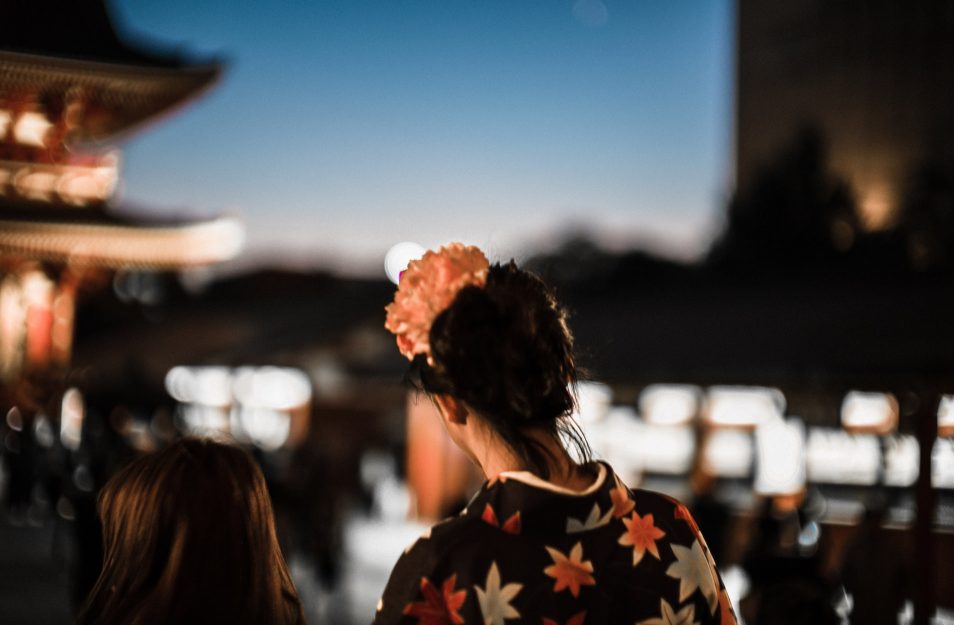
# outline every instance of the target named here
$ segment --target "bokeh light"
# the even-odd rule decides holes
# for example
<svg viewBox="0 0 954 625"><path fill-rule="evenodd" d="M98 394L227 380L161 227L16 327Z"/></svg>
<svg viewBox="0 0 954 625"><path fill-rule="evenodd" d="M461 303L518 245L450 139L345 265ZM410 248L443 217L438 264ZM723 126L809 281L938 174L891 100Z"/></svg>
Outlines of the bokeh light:
<svg viewBox="0 0 954 625"><path fill-rule="evenodd" d="M420 259L424 254L426 250L419 244L412 242L402 242L396 244L389 249L385 257L385 271L389 280L395 284L399 283L401 275L406 269L409 263L414 260Z"/></svg>

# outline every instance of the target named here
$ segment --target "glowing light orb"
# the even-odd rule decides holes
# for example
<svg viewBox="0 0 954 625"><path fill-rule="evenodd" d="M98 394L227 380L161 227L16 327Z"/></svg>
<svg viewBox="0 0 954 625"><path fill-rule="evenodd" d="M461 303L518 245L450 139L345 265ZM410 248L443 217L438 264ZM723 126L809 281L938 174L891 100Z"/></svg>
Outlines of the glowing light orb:
<svg viewBox="0 0 954 625"><path fill-rule="evenodd" d="M411 242L402 242L396 244L390 248L385 257L385 270L388 277L394 284L399 284L400 277L411 261L416 260L422 257L426 251L421 245Z"/></svg>

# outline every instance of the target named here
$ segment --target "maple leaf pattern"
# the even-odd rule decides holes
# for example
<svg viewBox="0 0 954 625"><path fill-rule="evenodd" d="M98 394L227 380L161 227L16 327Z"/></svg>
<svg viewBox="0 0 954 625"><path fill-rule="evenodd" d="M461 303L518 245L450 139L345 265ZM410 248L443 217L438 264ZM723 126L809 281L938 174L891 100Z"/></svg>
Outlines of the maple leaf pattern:
<svg viewBox="0 0 954 625"><path fill-rule="evenodd" d="M574 615L567 620L564 625L583 625L585 620L586 612L585 610ZM542 625L561 625L557 620L544 617L542 619Z"/></svg>
<svg viewBox="0 0 954 625"><path fill-rule="evenodd" d="M567 518L566 531L568 534L577 533L594 529L606 525L610 522L612 515L612 509L602 516L598 503L595 503L587 519L583 521L569 517Z"/></svg>
<svg viewBox="0 0 954 625"><path fill-rule="evenodd" d="M522 584L516 583L509 583L502 587L500 575L496 562L492 563L487 575L484 589L475 586L482 615L484 619L484 625L504 625L505 619L520 618L520 614L510 603L522 588Z"/></svg>
<svg viewBox="0 0 954 625"><path fill-rule="evenodd" d="M483 521L494 527L500 529L504 532L515 535L519 534L521 530L520 512L518 511L509 517L501 527L495 512L489 502L485 507L484 511L481 517Z"/></svg>
<svg viewBox="0 0 954 625"><path fill-rule="evenodd" d="M404 554L410 553L414 547L418 545L421 541L430 539L433 527L428 527L415 541L406 546L404 550Z"/></svg>
<svg viewBox="0 0 954 625"><path fill-rule="evenodd" d="M543 570L545 574L555 579L554 592L558 592L564 589L569 589L574 598L578 597L581 586L591 586L597 584L592 574L594 570L592 561L583 561L583 548L581 542L577 542L567 556L558 550L550 547L545 547L554 563Z"/></svg>
<svg viewBox="0 0 954 625"><path fill-rule="evenodd" d="M374 625L592 625L612 614L613 625L739 625L732 604L693 517L685 505L665 495L644 490L632 490L604 464L597 484L585 493L568 494L522 473L511 473L483 486L459 515L423 535L393 572L374 620ZM594 613L593 600L600 604L600 614ZM613 588L600 589L611 580Z"/></svg>
<svg viewBox="0 0 954 625"><path fill-rule="evenodd" d="M701 545L712 571L716 571L717 567L710 550L699 528L687 507L678 502L674 515L675 518L685 521L689 526L693 533L695 538Z"/></svg>
<svg viewBox="0 0 954 625"><path fill-rule="evenodd" d="M407 604L403 610L403 614L418 617L418 625L463 625L464 620L458 612L466 599L467 589L454 590L457 575L453 574L445 580L440 591L424 576L421 581L421 591L424 600Z"/></svg>
<svg viewBox="0 0 954 625"><path fill-rule="evenodd" d="M698 541L694 541L690 549L676 544L669 545L678 560L670 565L666 572L668 576L679 580L679 603L683 602L697 589L702 593L708 603L710 612L714 612L718 604L718 585L715 574L701 545Z"/></svg>
<svg viewBox="0 0 954 625"><path fill-rule="evenodd" d="M636 625L696 625L694 618L694 605L690 603L686 605L678 612L674 612L673 607L664 599L660 599L660 616L641 621Z"/></svg>
<svg viewBox="0 0 954 625"><path fill-rule="evenodd" d="M698 526L687 507L683 503L677 503L674 513L674 518L681 520L687 523L697 539L700 539L702 535Z"/></svg>
<svg viewBox="0 0 954 625"><path fill-rule="evenodd" d="M635 503L631 498L629 489L617 479L616 482L616 487L611 490L610 493L613 504L613 518L622 518L635 508Z"/></svg>
<svg viewBox="0 0 954 625"><path fill-rule="evenodd" d="M650 513L641 518L635 510L629 519L623 518L622 521L626 527L626 531L618 538L618 544L625 546L631 546L633 550L633 566L638 565L647 551L657 559L661 559L655 542L665 536L665 532L654 525L654 516Z"/></svg>

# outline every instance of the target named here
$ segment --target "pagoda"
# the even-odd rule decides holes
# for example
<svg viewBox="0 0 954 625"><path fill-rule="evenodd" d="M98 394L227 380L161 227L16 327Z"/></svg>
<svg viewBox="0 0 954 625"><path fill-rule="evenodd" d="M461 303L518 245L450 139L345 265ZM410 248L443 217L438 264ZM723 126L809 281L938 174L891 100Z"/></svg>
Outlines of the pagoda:
<svg viewBox="0 0 954 625"><path fill-rule="evenodd" d="M115 29L104 0L33 0L6 7L0 25L0 401L4 414L11 406L55 400L57 382L69 369L76 296L86 285L103 282L114 272L124 270L176 270L217 263L233 257L242 248L243 228L233 220L180 221L126 217L113 200L119 181L119 152L110 144L205 92L217 81L222 69L217 62L196 63L165 53L143 50L124 41Z"/></svg>

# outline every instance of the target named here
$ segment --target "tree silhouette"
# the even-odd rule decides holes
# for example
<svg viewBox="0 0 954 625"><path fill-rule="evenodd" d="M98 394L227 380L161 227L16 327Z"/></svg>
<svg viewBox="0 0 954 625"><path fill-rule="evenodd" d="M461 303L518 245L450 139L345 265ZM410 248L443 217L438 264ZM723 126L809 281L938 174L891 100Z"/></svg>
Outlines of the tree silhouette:
<svg viewBox="0 0 954 625"><path fill-rule="evenodd" d="M826 145L822 135L816 129L806 128L797 133L793 142L782 150L778 156L759 172L749 187L737 191L728 208L725 230L712 247L707 262L714 267L759 272L775 272L783 270L811 269L843 257L852 246L859 230L852 193L847 183L829 171Z"/></svg>

